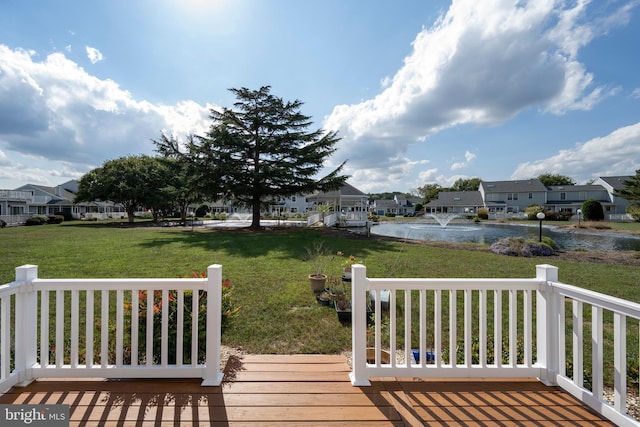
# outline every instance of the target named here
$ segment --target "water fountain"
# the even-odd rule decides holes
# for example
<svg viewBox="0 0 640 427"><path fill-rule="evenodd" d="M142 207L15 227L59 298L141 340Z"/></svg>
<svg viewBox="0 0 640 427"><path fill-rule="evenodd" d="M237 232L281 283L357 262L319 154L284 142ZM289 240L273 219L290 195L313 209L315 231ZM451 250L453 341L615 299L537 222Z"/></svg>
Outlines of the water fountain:
<svg viewBox="0 0 640 427"><path fill-rule="evenodd" d="M248 221L252 219L252 213L240 213L236 212L229 215L228 218L229 220L233 220Z"/></svg>
<svg viewBox="0 0 640 427"><path fill-rule="evenodd" d="M458 217L458 214L454 213L429 213L424 215L426 216L424 217L431 217L435 219L439 224L442 228L446 228L447 226L454 218Z"/></svg>

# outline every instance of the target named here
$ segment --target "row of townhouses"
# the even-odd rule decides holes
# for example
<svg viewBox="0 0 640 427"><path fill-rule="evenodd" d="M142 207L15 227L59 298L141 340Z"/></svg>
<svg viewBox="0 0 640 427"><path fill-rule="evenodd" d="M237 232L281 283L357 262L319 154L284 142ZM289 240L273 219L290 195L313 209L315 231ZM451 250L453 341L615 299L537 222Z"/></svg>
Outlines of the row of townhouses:
<svg viewBox="0 0 640 427"><path fill-rule="evenodd" d="M121 205L110 202L96 201L88 203L74 203L74 198L78 188L78 181L72 180L54 187L50 187L31 184L25 185L13 190L0 190L0 218L9 223L18 223L23 222L32 215L51 215L59 213L69 214L76 218L86 217L111 218L127 217ZM273 216L288 216L305 215L311 211L323 210L323 206L350 216L366 217L368 196L350 185L346 184L341 188L335 191L308 195L279 198L270 202L265 209L265 214ZM237 213L248 213L247 209L236 206L232 202L220 200L208 203L212 214L225 213L229 215ZM196 205L190 208L195 211Z"/></svg>
<svg viewBox="0 0 640 427"><path fill-rule="evenodd" d="M598 177L591 185L544 186L538 179L503 181L481 181L479 191L441 192L438 198L424 205L425 212L437 212L473 214L480 208L487 208L490 214L496 216L523 213L528 206L539 205L551 211L573 214L581 207L583 202L592 198L599 201L609 219L625 215L628 201L614 195L615 191L624 187L623 183L629 176ZM366 194L349 184L336 191L275 199L265 210L265 214L276 216L288 216L303 215L326 208L350 217L361 217L369 212L382 216L387 214L402 215L415 213L417 205L423 203L420 198L397 195L392 199L386 199L370 201ZM28 184L13 190L0 190L0 218L10 216L48 215L61 212L70 214L77 218L88 215L113 216L125 216L121 206L109 202L73 203L78 184L75 179L53 187L47 187ZM228 202L216 201L209 204L212 212L230 214L248 212Z"/></svg>
<svg viewBox="0 0 640 427"><path fill-rule="evenodd" d="M605 216L609 219L625 216L628 200L615 196L615 191L624 188L623 182L631 176L613 176L611 177L599 177L590 185L545 186L539 179L503 181L482 181L478 191L449 192L441 192L438 198L426 204L425 208L427 212L474 213L480 208L487 208L489 213L497 216L522 213L528 206L535 205L543 206L545 210L574 215L586 200L594 199L602 204Z"/></svg>

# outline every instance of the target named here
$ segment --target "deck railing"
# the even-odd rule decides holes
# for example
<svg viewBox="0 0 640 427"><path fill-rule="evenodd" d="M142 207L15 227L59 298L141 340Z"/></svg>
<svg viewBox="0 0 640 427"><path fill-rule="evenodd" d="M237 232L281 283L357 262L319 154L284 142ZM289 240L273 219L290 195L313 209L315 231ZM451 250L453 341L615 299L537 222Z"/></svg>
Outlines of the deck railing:
<svg viewBox="0 0 640 427"><path fill-rule="evenodd" d="M223 375L220 369L222 274L220 265L208 266L208 278L177 279L39 279L37 266L26 265L16 268L16 281L0 287L0 393L14 385L43 377L165 378L178 377L201 377L204 385L219 385Z"/></svg>
<svg viewBox="0 0 640 427"><path fill-rule="evenodd" d="M558 282L558 268L548 265L537 265L535 279L411 279L367 278L365 266L354 265L352 271L352 385L369 386L371 377L426 377L437 378L470 377L498 378L535 377L549 385L558 385L618 425L640 426L640 422L628 417L626 407L627 379L627 364L638 367L638 361L628 359L626 326L628 318L637 325L640 318L640 305ZM605 345L613 346L614 398L611 403L604 398L603 376ZM591 307L591 338L586 342L583 335L587 325L582 317L587 304ZM591 360L592 381L585 381L584 360ZM603 333L609 326L604 319L613 316L613 331L603 339ZM383 290L388 302L388 313L383 311ZM565 305L572 307L570 316L565 311Z"/></svg>

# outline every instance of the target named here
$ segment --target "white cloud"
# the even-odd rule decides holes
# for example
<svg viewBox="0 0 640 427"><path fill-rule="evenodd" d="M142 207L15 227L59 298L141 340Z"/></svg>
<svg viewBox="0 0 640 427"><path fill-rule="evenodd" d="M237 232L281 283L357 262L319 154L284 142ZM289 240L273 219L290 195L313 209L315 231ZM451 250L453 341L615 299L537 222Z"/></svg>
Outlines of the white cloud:
<svg viewBox="0 0 640 427"><path fill-rule="evenodd" d="M640 122L632 125L620 128L603 137L598 137L584 143L578 144L573 148L561 150L555 155L546 159L520 164L512 175L511 179L524 179L534 177L544 173L556 173L571 177L578 182L585 182L599 176L612 176L634 174L636 170L640 169Z"/></svg>
<svg viewBox="0 0 640 427"><path fill-rule="evenodd" d="M640 88L637 88L633 90L631 95L633 98L640 99Z"/></svg>
<svg viewBox="0 0 640 427"><path fill-rule="evenodd" d="M475 154L469 151L465 151L465 161L463 162L457 162L452 164L451 166L451 170L456 170L461 169L466 167L476 158Z"/></svg>
<svg viewBox="0 0 640 427"><path fill-rule="evenodd" d="M421 31L413 42L413 51L406 57L402 66L391 79L384 78L378 95L354 105L337 105L325 120L324 128L338 131L343 140L334 160L348 159L346 173L358 171L361 176L372 165L386 165L391 158L403 156L411 145L428 143L428 138L438 132L462 124L497 125L532 107L557 115L574 110L589 110L604 98L620 90L599 85L577 58L578 51L597 36L606 33L610 28L627 23L630 7L626 6L590 21L584 18L589 2L557 2L550 0L518 2L462 0L453 2L448 11L431 28ZM460 169L465 164L459 162L452 169Z"/></svg>
<svg viewBox="0 0 640 427"><path fill-rule="evenodd" d="M181 138L187 134L205 131L209 125L208 114L213 105L200 105L191 101L180 102L175 105L158 105L138 100L112 80L102 80L90 74L60 53L49 54L43 61L36 61L34 52L0 46L0 148L6 157L13 159L28 156L34 159L55 161L56 165L33 167L33 162L26 160L27 168L12 167L8 174L27 182L38 182L40 174L76 177L110 159L132 154L153 153L151 139L159 138L161 130Z"/></svg>
<svg viewBox="0 0 640 427"><path fill-rule="evenodd" d="M0 149L0 166L9 166L11 163L9 159L6 154L2 151Z"/></svg>
<svg viewBox="0 0 640 427"><path fill-rule="evenodd" d="M102 54L97 48L89 47L91 46L86 46L86 50L87 56L91 63L94 64L103 60L104 59Z"/></svg>

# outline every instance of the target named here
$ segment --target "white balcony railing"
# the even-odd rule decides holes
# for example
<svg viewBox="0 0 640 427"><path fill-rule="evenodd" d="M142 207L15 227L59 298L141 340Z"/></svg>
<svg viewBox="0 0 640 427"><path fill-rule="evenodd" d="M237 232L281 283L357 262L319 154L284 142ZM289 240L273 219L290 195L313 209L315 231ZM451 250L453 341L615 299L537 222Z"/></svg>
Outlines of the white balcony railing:
<svg viewBox="0 0 640 427"><path fill-rule="evenodd" d="M34 379L44 377L164 378L201 377L204 385L219 385L223 377L220 366L222 275L221 265L208 266L208 277L200 279L41 279L37 277L37 266L26 265L16 268L16 281L0 287L0 393L18 383L27 383ZM207 337L204 342L198 341L201 336Z"/></svg>
<svg viewBox="0 0 640 427"><path fill-rule="evenodd" d="M558 282L558 268L547 265L537 265L534 279L411 279L367 278L365 266L354 265L352 271L352 385L368 386L372 377L425 377L437 378L470 377L499 378L535 377L549 385L558 385L616 424L626 426L640 426L640 422L627 415L627 365L638 367L638 360L632 360L627 353L627 320L637 325L640 318L640 305ZM613 346L614 402L608 402L603 395L605 345ZM583 335L588 323L582 319L587 305L591 307L591 336L587 345ZM389 312L383 314L381 291L389 295ZM368 326L367 313L369 301L373 301L373 315ZM584 360L592 360L590 369L584 369ZM592 381L585 381L584 371L591 373ZM571 316L565 313L565 305L572 307ZM367 356L367 349L372 347L375 357ZM603 329L613 331L603 340ZM419 356L418 363L412 358L415 351ZM612 318L612 323L602 320ZM634 342L636 350L640 342Z"/></svg>
<svg viewBox="0 0 640 427"><path fill-rule="evenodd" d="M638 427L640 423L627 415L627 366L637 369L639 361L630 359L640 344L627 336L627 326L639 328L640 305L558 282L558 268L547 265L537 265L535 279L411 279L367 278L365 266L355 264L352 271L352 384L359 386L369 385L371 377L471 377L500 378L535 377L550 385L558 385L618 425ZM208 279L40 279L35 265L16 267L16 281L0 286L0 393L14 385L45 377L163 378L178 377L200 377L203 385L220 385L223 375L220 369L222 267L214 264L208 268ZM604 398L605 372L608 368L613 371L613 402ZM368 305L372 300L374 312L372 326L367 323ZM367 361L367 347L374 347L374 360ZM390 360L383 362L383 351L390 354ZM414 350L419 356L419 361L413 361ZM389 310L383 314L383 303ZM627 353L628 345L636 347Z"/></svg>

